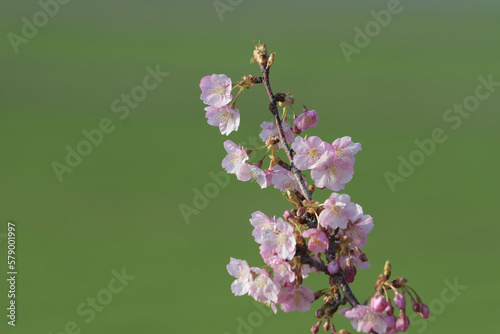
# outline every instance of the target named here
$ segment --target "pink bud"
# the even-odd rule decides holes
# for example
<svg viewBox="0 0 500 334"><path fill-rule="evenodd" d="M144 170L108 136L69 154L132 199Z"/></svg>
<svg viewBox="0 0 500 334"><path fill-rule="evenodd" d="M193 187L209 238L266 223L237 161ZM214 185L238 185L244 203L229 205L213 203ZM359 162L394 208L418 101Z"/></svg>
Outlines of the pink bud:
<svg viewBox="0 0 500 334"><path fill-rule="evenodd" d="M319 332L319 328L321 325L322 321L318 321L311 329L311 331L313 334L317 334Z"/></svg>
<svg viewBox="0 0 500 334"><path fill-rule="evenodd" d="M417 313L422 317L426 319L429 317L429 308L426 306L428 305L422 304L421 310L422 311Z"/></svg>
<svg viewBox="0 0 500 334"><path fill-rule="evenodd" d="M382 295L375 295L371 300L370 305L373 310L378 313L381 313L385 310L387 306L387 302L383 297Z"/></svg>
<svg viewBox="0 0 500 334"><path fill-rule="evenodd" d="M334 261L329 262L327 266L328 272L332 275L333 275L338 272L339 266L339 265L338 261L334 260Z"/></svg>
<svg viewBox="0 0 500 334"><path fill-rule="evenodd" d="M396 294L394 298L394 303L398 308L402 309L405 307L406 303L405 297L404 294L403 294L396 292Z"/></svg>
<svg viewBox="0 0 500 334"><path fill-rule="evenodd" d="M396 329L401 332L405 332L408 329L409 325L409 320L407 316L402 314L398 318L396 322Z"/></svg>

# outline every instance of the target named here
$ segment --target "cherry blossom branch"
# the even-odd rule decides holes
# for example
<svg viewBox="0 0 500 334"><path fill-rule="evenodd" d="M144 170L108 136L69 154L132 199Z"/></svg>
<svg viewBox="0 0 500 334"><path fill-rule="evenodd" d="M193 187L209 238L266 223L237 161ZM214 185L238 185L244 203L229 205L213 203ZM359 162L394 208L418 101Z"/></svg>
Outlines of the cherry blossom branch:
<svg viewBox="0 0 500 334"><path fill-rule="evenodd" d="M290 170L298 183L301 190L303 194L307 201L311 201L312 199L311 194L308 189L303 179L303 175L295 166L293 162L293 157L292 152L287 141L285 137L284 132L278 110L277 106L277 102L283 102L285 97L281 94L274 95L271 88L269 77L270 64L267 58L267 52L261 54L261 60L258 59L260 68L263 75L263 82L269 97L271 101L269 105L269 109L274 116L275 122L278 128L278 132L279 138L282 143L285 150L286 155L290 162Z"/></svg>

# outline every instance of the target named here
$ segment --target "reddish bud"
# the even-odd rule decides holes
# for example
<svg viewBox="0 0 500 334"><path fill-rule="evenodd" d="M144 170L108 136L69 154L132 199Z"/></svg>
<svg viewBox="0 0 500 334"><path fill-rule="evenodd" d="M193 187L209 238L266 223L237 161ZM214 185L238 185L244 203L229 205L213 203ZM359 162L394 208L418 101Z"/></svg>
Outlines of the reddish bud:
<svg viewBox="0 0 500 334"><path fill-rule="evenodd" d="M311 329L311 333L315 334L319 332L319 328L321 325L322 321L318 321Z"/></svg>
<svg viewBox="0 0 500 334"><path fill-rule="evenodd" d="M326 332L327 331L330 329L330 319L327 319L323 326L323 328Z"/></svg>
<svg viewBox="0 0 500 334"><path fill-rule="evenodd" d="M428 305L422 304L421 311L417 313L420 315L420 316L426 319L429 318L429 308L426 306Z"/></svg>
<svg viewBox="0 0 500 334"><path fill-rule="evenodd" d="M323 317L325 312L324 313L324 309L321 308L317 310L316 311L314 316L319 319Z"/></svg>

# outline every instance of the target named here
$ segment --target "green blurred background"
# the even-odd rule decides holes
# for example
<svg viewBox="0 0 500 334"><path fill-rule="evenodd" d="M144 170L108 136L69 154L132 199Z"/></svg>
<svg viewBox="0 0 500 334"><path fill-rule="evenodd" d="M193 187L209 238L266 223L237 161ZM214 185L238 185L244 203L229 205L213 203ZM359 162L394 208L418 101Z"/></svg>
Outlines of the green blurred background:
<svg viewBox="0 0 500 334"><path fill-rule="evenodd" d="M456 130L442 118L447 110L475 93L479 75L500 82L499 52L500 4L496 1L433 0L401 1L401 10L348 64L339 46L342 42L354 45L355 27L363 28L374 19L370 11L387 9L389 1L234 1L221 0L229 9L219 17L212 1L73 1L60 5L57 13L14 53L8 33L22 34L23 16L30 21L42 9L37 1L5 2L1 5L0 86L0 187L1 329L1 333L307 333L314 323L313 312L265 316L248 297L234 297L229 289L232 281L225 268L231 257L247 259L254 267L263 265L247 219L258 209L272 216L291 208L276 189L260 190L256 184L237 182L232 174L229 185L216 188L205 206L185 220L178 207L192 206L195 194L214 182L209 172L219 173L225 152L221 143L227 139L242 143L258 136L260 122L270 119L267 96L261 85L244 92L237 104L242 116L240 130L227 138L206 123L198 85L201 77L214 73L225 73L235 81L244 74L258 74L258 66L249 64L255 39L263 41L278 54L270 75L274 91L289 92L319 114L320 124L308 133L329 141L348 134L364 148L357 156L354 178L344 190L373 217L375 225L365 249L373 268L359 272L352 289L364 301L387 259L392 261L394 275L405 276L431 308L430 321L416 320L409 333L492 333L496 327L491 318L498 299L496 259L499 230L497 224L499 115L500 89L496 89ZM392 191L383 175L387 171L397 173L401 155L406 160L417 148L414 141L429 138L436 127L444 130L447 140ZM94 129L107 117L115 128L60 182L51 166L54 161L65 163L67 145L74 149L85 138L81 131ZM6 238L7 220L17 223L17 327L7 326ZM110 104L141 84L149 66L170 74L122 120ZM113 270L135 277L118 293L108 292ZM79 314L93 297L107 303L92 317ZM325 287L324 277L310 278L311 288ZM337 319L337 328L352 329L345 319ZM319 190L314 199L323 201L330 193ZM459 284L463 289L452 292L446 282Z"/></svg>

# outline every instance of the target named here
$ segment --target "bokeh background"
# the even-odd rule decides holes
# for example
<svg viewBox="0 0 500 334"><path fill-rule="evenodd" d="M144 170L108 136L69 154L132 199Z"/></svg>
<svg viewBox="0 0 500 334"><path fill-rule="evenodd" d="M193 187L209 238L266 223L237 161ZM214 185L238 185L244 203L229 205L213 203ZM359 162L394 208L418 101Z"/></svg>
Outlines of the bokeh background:
<svg viewBox="0 0 500 334"><path fill-rule="evenodd" d="M354 178L344 190L373 217L375 225L365 249L373 268L359 272L353 288L360 300L367 297L387 258L392 261L394 275L405 276L431 308L431 320L416 320L409 333L492 333L497 327L490 315L497 309L497 287L498 198L499 86L455 129L443 119L447 110L474 94L480 76L500 81L499 52L500 2L492 0L401 0L402 11L347 62L339 46L343 42L354 45L355 30L374 20L371 12L387 9L389 1L218 1L226 10L219 16L213 1L74 1L51 8L54 15L15 51L9 39L10 32L22 36L23 20L43 22L38 1L3 2L1 6L0 78L0 273L1 333L308 333L315 320L311 312L267 316L247 297L234 297L229 289L232 279L224 269L230 257L247 259L254 266L262 265L248 219L256 209L277 217L291 207L276 189L261 190L256 184L238 182L232 175L227 185L215 187L210 173L219 173L224 155L223 141L248 142L258 137L260 122L272 119L267 109L268 100L262 85L244 92L238 103L242 118L240 130L227 138L206 123L198 85L201 76L223 72L235 81L244 74L259 74L257 65L249 65L254 40L262 40L278 56L270 74L274 91L292 92L297 99L319 112L320 124L308 133L329 141L348 134L364 148L357 156ZM17 223L17 327L7 326L6 239L7 221ZM63 174L61 183L52 167L53 162L65 163L67 145L74 149L85 137L81 131L96 129L104 118L114 127L71 172ZM401 155L406 160L417 148L414 140L425 140L439 127L447 137L407 178L390 188L383 173L397 173ZM112 108L112 103L142 84L149 66L170 74L127 114ZM109 283L115 284L113 270L133 276L119 292L110 293ZM309 284L314 288L325 287L325 279L312 277ZM215 194L204 203L196 194L208 190ZM179 209L188 206L198 211L186 218ZM352 329L346 320L338 318L336 328ZM330 193L318 190L314 198L323 201ZM88 303L97 298L94 316Z"/></svg>

